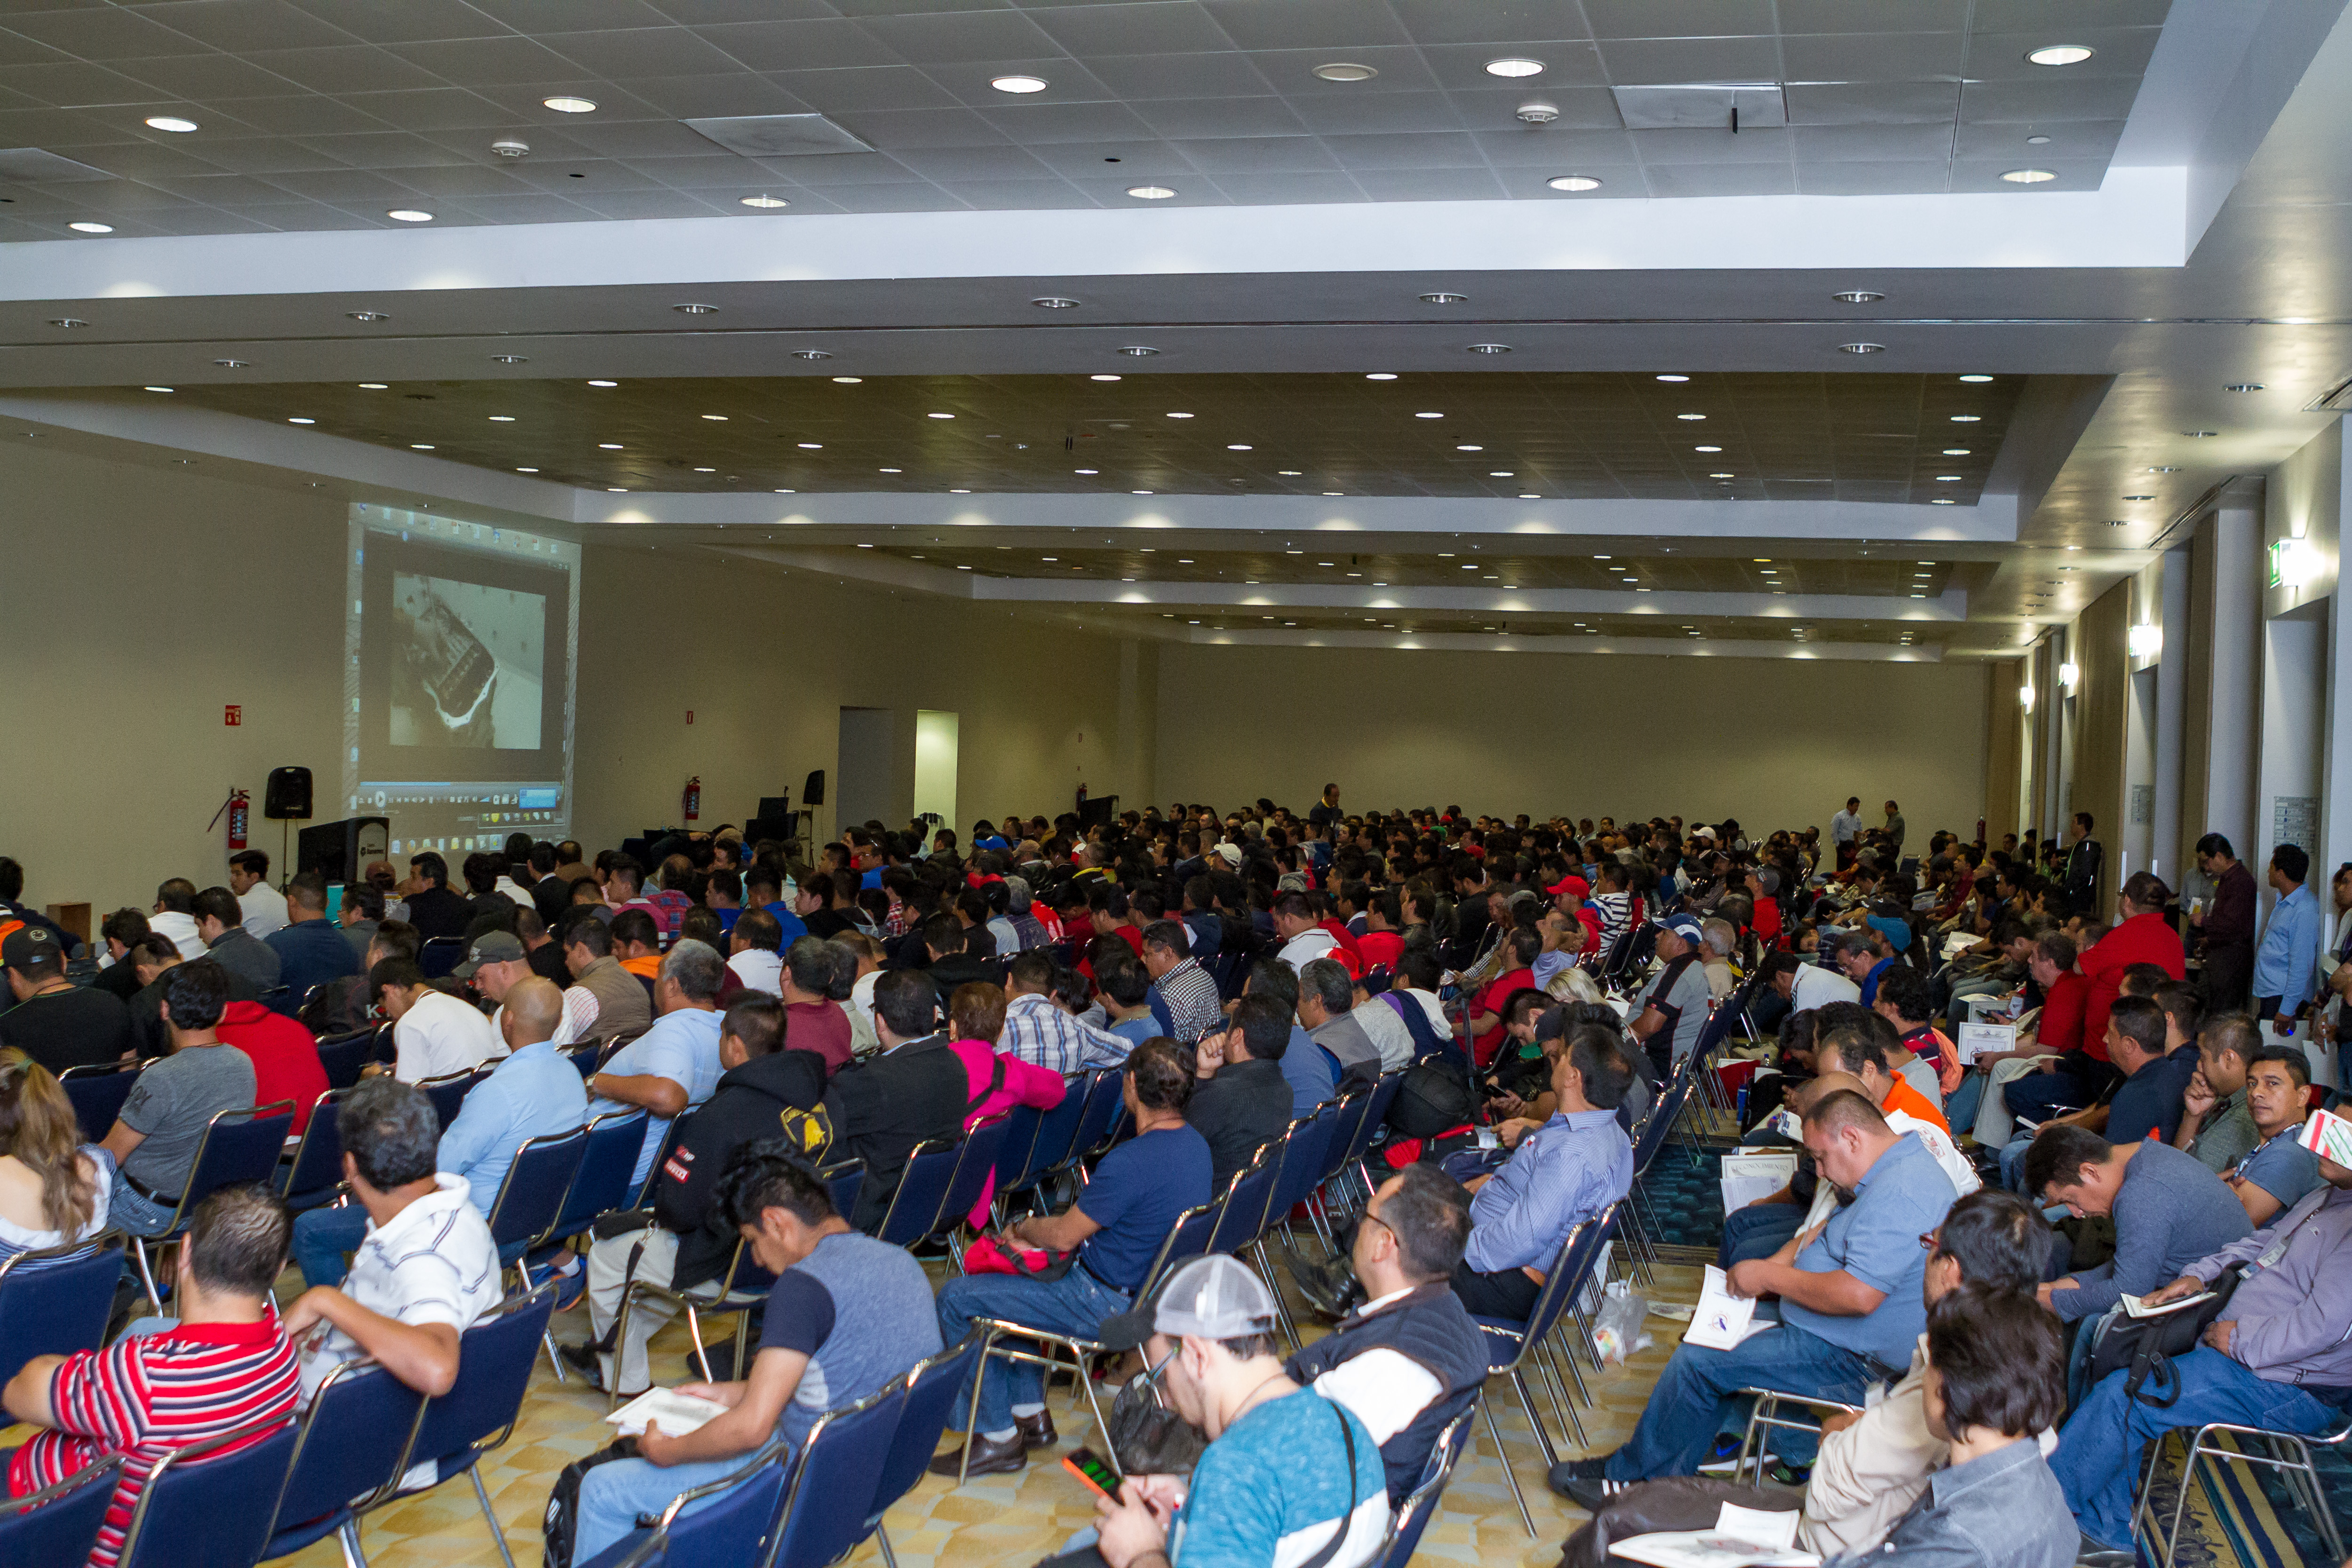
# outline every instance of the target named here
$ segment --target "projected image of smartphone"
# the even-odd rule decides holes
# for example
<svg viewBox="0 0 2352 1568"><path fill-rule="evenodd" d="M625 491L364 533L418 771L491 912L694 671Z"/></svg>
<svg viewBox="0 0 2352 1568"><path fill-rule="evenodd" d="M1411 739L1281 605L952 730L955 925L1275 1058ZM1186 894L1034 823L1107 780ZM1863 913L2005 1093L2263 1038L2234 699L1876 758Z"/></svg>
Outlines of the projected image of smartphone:
<svg viewBox="0 0 2352 1568"><path fill-rule="evenodd" d="M1116 1500L1120 1478L1090 1448L1081 1447L1063 1458L1063 1466L1097 1493L1108 1500Z"/></svg>

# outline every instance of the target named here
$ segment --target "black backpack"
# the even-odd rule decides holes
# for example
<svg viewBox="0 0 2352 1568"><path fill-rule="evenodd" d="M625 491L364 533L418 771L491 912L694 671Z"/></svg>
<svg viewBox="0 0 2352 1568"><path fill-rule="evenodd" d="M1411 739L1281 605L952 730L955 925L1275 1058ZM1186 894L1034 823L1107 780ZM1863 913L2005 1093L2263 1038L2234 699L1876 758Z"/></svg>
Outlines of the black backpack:
<svg viewBox="0 0 2352 1568"><path fill-rule="evenodd" d="M2126 1371L2126 1396L2158 1409L2169 1408L2179 1400L2181 1384L2170 1361L2196 1350L2204 1331L2224 1313L2242 1276L2233 1266L2210 1284L2211 1298L2189 1308L2159 1316L2137 1319L2123 1314L2113 1319L2093 1350L2089 1376L2090 1387L2116 1371ZM2154 1392L2143 1393L2144 1384L2154 1384Z"/></svg>
<svg viewBox="0 0 2352 1568"><path fill-rule="evenodd" d="M639 1458L637 1438L625 1436L604 1447L571 1462L561 1470L552 1486L543 1513L544 1568L572 1568L576 1536L578 1499L583 1477L591 1469L613 1460Z"/></svg>
<svg viewBox="0 0 2352 1568"><path fill-rule="evenodd" d="M1467 1085L1460 1074L1431 1063L1420 1063L1406 1070L1388 1112L1387 1125L1405 1137L1429 1138L1471 1122L1475 1106Z"/></svg>

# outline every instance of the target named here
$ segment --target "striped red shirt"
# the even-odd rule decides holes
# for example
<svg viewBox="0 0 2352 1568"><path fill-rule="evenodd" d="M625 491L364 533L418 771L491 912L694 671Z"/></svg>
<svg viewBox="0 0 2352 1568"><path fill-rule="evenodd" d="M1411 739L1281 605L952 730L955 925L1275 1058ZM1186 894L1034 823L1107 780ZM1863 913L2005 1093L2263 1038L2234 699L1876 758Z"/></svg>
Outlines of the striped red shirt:
<svg viewBox="0 0 2352 1568"><path fill-rule="evenodd" d="M19 1498L57 1483L110 1454L127 1457L89 1565L111 1568L120 1556L132 1511L153 1468L173 1450L268 1417L282 1424L295 1415L299 1386L295 1353L274 1312L255 1324L200 1323L160 1334L131 1338L102 1351L79 1352L68 1358L52 1376L48 1397L57 1429L43 1431L13 1456L6 1477L10 1494Z"/></svg>

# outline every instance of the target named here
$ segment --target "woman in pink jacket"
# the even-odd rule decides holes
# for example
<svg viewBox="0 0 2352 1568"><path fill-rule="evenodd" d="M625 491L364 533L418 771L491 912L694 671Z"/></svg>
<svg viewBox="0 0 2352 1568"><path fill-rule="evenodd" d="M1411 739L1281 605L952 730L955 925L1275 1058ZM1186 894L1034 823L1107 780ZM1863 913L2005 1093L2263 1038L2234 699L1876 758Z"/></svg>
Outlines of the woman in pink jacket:
<svg viewBox="0 0 2352 1568"><path fill-rule="evenodd" d="M1009 1112L1015 1105L1051 1110L1062 1103L1067 1088L1060 1074L995 1049L995 1042L1003 1030L1007 999L1000 985L973 981L956 987L949 1001L950 1048L964 1064L971 1106L965 1116L965 1131ZM976 1232L987 1230L994 1180L992 1173L969 1217Z"/></svg>

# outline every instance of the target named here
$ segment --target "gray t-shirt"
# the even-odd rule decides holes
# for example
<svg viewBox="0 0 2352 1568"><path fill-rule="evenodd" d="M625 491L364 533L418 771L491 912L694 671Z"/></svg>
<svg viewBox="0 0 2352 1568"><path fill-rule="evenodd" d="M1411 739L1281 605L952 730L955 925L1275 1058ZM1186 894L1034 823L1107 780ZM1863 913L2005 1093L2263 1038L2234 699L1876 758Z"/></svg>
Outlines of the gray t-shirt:
<svg viewBox="0 0 2352 1568"><path fill-rule="evenodd" d="M2262 1142L2235 1165L2234 1173L2242 1182L2252 1184L2278 1201L2282 1211L2292 1207L2322 1182L2316 1156L2298 1142L2302 1128L2299 1122Z"/></svg>
<svg viewBox="0 0 2352 1568"><path fill-rule="evenodd" d="M943 1347L929 1279L906 1249L852 1231L824 1237L806 1258L782 1272L771 1289L760 1348L795 1351L809 1357L793 1400L780 1419L779 1432L798 1447L822 1415L865 1398Z"/></svg>
<svg viewBox="0 0 2352 1568"><path fill-rule="evenodd" d="M1671 1042L1673 1065L1679 1067L1696 1046L1708 1016L1712 998L1705 970L1695 955L1685 954L1664 969L1642 1001L1642 1010L1655 1005L1666 1018L1664 1031Z"/></svg>
<svg viewBox="0 0 2352 1568"><path fill-rule="evenodd" d="M222 1110L252 1109L257 1086L250 1058L233 1046L224 1044L184 1049L152 1064L138 1074L120 1115L123 1124L145 1138L122 1164L124 1173L152 1191L173 1197L181 1193L211 1118Z"/></svg>

